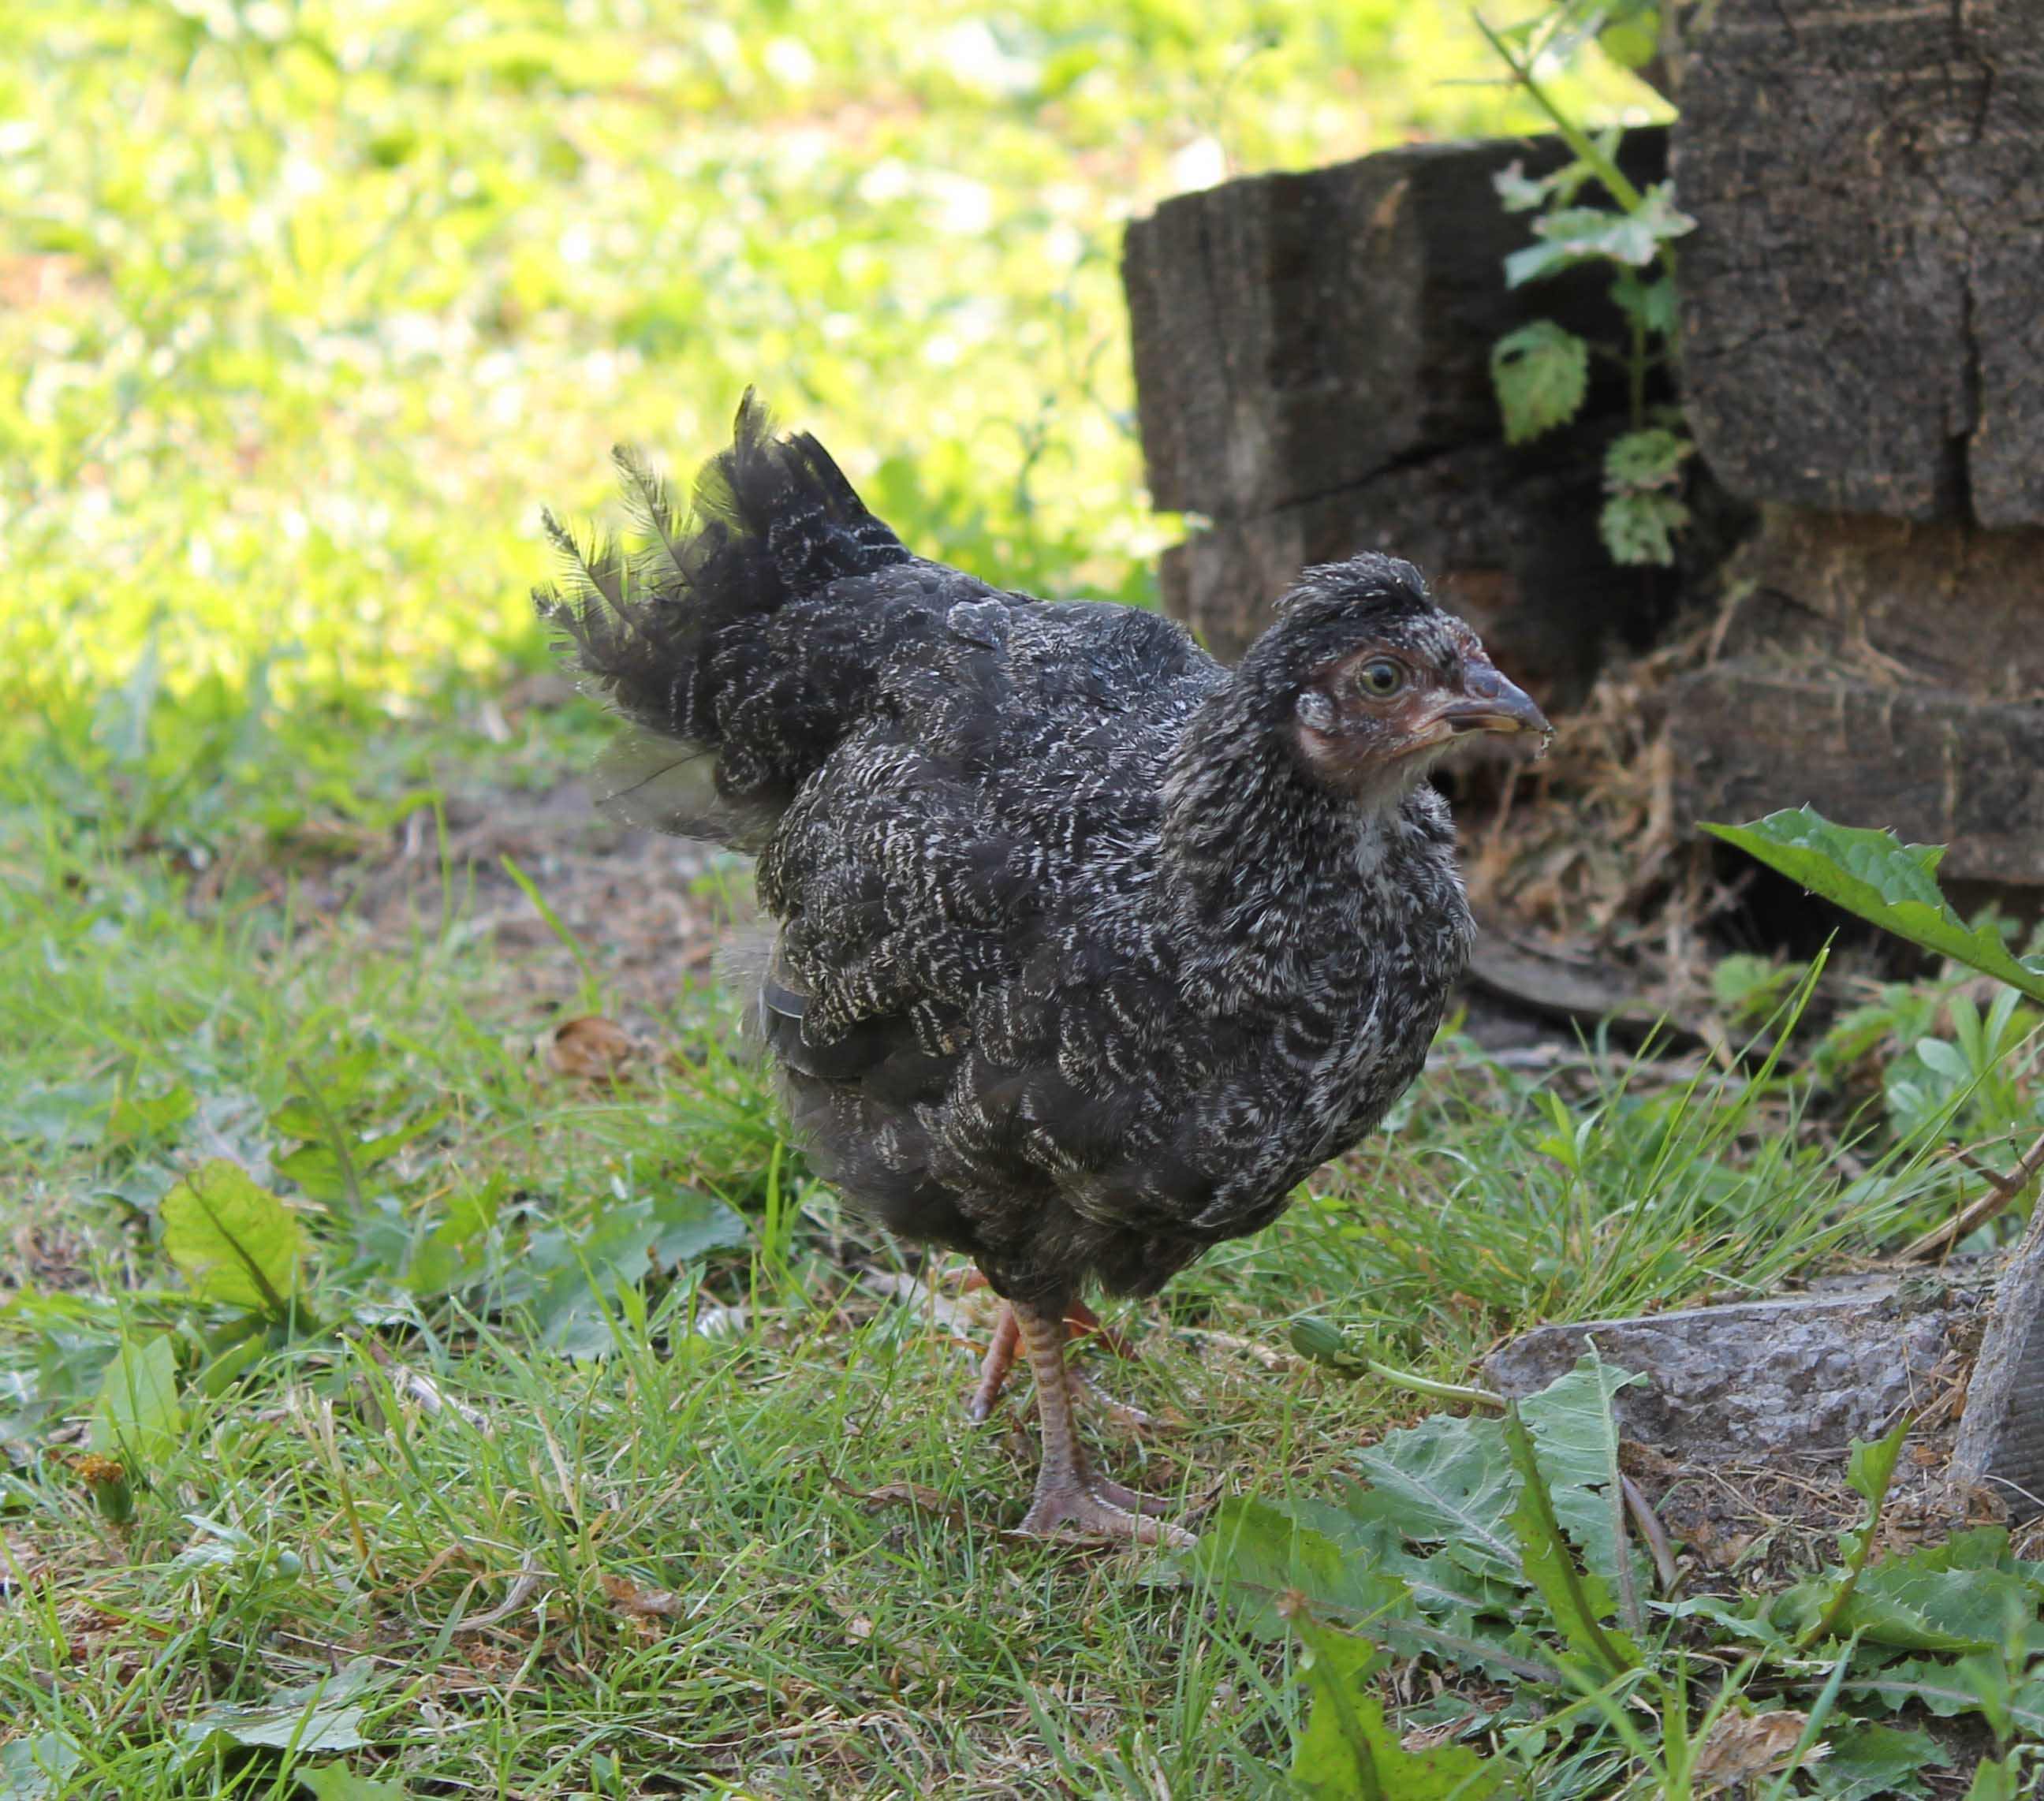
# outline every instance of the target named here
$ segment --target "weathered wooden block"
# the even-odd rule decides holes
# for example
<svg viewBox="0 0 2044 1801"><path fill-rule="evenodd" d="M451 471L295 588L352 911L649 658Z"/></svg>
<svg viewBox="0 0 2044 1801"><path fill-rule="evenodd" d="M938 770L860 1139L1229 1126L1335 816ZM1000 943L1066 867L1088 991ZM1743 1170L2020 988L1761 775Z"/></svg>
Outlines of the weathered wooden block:
<svg viewBox="0 0 2044 1801"><path fill-rule="evenodd" d="M1294 582L1301 567L1375 548L1404 557L1420 566L1443 603L1470 622L1495 657L1546 704L1573 698L1587 684L1608 640L1639 644L1673 609L1677 585L1674 572L1618 567L1597 538L1600 451L1608 422L1516 451L1496 441L1456 448L1383 472L1362 485L1245 518L1220 520L1166 554L1161 576L1166 609L1189 624L1214 654L1233 661L1272 620L1271 603Z"/></svg>
<svg viewBox="0 0 2044 1801"><path fill-rule="evenodd" d="M2044 701L1988 704L1959 689L1918 686L1809 665L1781 669L1758 657L1735 660L1684 678L1672 686L1668 719L1679 818L1741 822L1778 808L1808 804L1842 824L1891 828L1905 840L1948 845L1942 874L1957 879L2023 885L2044 884Z"/></svg>
<svg viewBox="0 0 2044 1801"><path fill-rule="evenodd" d="M2038 1205L2024 1239L2011 1256L1996 1290L1952 1457L1952 1474L1961 1484L1995 1488L2019 1519L2044 1512L2044 1205Z"/></svg>
<svg viewBox="0 0 2044 1801"><path fill-rule="evenodd" d="M1567 152L1553 137L1400 148L1323 170L1258 176L1173 199L1129 228L1124 257L1143 446L1155 505L1228 518L1262 513L1357 485L1397 463L1465 444L1497 442L1502 432L1487 369L1490 346L1499 336L1535 317L1554 318L1594 338L1620 342L1623 326L1608 298L1608 272L1586 269L1512 293L1503 286L1502 258L1529 240L1526 218L1503 213L1490 179L1516 158L1535 174L1558 166ZM1628 133L1619 159L1635 180L1658 180L1666 165L1666 132L1657 128Z"/></svg>
<svg viewBox="0 0 2044 1801"><path fill-rule="evenodd" d="M2044 698L2044 529L1986 530L1964 520L1919 524L1873 516L1774 506L1762 509L1762 527L1727 572L1727 588L1740 593L1724 639L1733 655L1794 643L1826 654L1838 667L1881 664L1892 679L1964 689L1985 701Z"/></svg>
<svg viewBox="0 0 2044 1801"><path fill-rule="evenodd" d="M1679 203L1699 224L1679 244L1685 400L1700 444L1721 480L1741 495L1916 520L1970 516L1987 525L2044 524L2044 18L2034 0L1911 0L1875 7L1844 0L1720 0L1691 44L1672 156Z"/></svg>

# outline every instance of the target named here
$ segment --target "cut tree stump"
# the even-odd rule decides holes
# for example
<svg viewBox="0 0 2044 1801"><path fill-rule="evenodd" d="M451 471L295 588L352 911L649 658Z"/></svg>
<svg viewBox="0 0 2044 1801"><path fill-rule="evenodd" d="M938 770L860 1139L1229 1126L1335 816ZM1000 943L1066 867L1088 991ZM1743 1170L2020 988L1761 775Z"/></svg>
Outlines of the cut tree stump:
<svg viewBox="0 0 2044 1801"><path fill-rule="evenodd" d="M1515 160L1544 173L1567 156L1557 139L1534 139L1400 148L1316 172L1258 177L1174 199L1129 228L1124 257L1143 448L1155 503L1204 516L1207 523L1164 558L1164 604L1221 658L1233 661L1271 621L1273 604L1305 566L1377 548L1418 563L1444 603L1470 620L1501 662L1547 705L1579 697L1612 643L1641 649L1672 612L1681 578L1677 571L1615 566L1598 539L1603 453L1627 419L1623 381L1615 362L1598 359L1583 419L1525 447L1507 447L1488 367L1496 340L1532 319L1553 319L1608 347L1623 342L1624 324L1608 298L1609 271L1584 269L1516 291L1504 286L1503 259L1531 240L1527 217L1503 211L1491 177ZM1690 540L1709 557L1745 527L1700 472L1689 497L1701 522ZM1619 159L1635 180L1650 183L1665 173L1666 132L1655 128L1628 133Z"/></svg>
<svg viewBox="0 0 2044 1801"><path fill-rule="evenodd" d="M1496 443L1501 430L1487 364L1496 338L1535 318L1552 318L1593 338L1622 342L1623 324L1608 298L1608 273L1587 268L1513 292L1504 287L1502 259L1530 240L1526 217L1504 213L1491 178L1516 159L1535 175L1558 167L1568 154L1556 138L1399 148L1322 170L1258 176L1171 199L1128 228L1122 269L1130 308L1140 425L1151 495L1158 507L1236 520L1356 486L1400 463L1458 445ZM1635 180L1652 182L1665 174L1666 133L1658 127L1628 133L1619 159Z"/></svg>
<svg viewBox="0 0 2044 1801"><path fill-rule="evenodd" d="M1683 819L1741 822L1782 808L1809 804L1838 824L1893 829L1904 840L1948 846L1940 873L1948 878L2010 885L2044 885L2044 701L1992 703L1967 690L1901 684L1894 677L1843 671L1827 662L1781 668L1759 654L1712 667L1673 684L1668 701L1667 733L1673 752L1677 812Z"/></svg>
<svg viewBox="0 0 2044 1801"><path fill-rule="evenodd" d="M2044 16L2034 0L1909 0L1878 6L1829 0L1720 0L1689 46L1672 159L1679 204L1698 224L1679 245L1685 402L1702 451L1724 485L1744 497L1922 520L1969 516L1996 527L2044 524Z"/></svg>

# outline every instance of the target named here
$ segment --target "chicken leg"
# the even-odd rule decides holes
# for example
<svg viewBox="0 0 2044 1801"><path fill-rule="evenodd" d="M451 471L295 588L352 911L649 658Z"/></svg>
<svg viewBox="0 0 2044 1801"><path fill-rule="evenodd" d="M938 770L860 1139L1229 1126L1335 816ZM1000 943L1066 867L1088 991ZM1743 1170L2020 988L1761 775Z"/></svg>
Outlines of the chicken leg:
<svg viewBox="0 0 2044 1801"><path fill-rule="evenodd" d="M1028 1535L1098 1537L1181 1548L1194 1543L1193 1534L1158 1517L1169 1504L1139 1494L1093 1473L1075 1431L1070 1379L1065 1361L1066 1334L1063 1309L1046 1310L1016 1303L1012 1308L1016 1333L1034 1377L1043 1440L1042 1462L1031 1507L1018 1530Z"/></svg>
<svg viewBox="0 0 2044 1801"><path fill-rule="evenodd" d="M1012 1306L1003 1301L966 1411L976 1423L988 1419L997 1404L1015 1362L1019 1341L1019 1327ZM1074 1400L1087 1412L1133 1431L1156 1424L1151 1415L1106 1392L1084 1370L1067 1365L1067 1380ZM1066 1309L1065 1326L1069 1336L1104 1331L1101 1320L1083 1300L1074 1300ZM1122 1354L1134 1355L1124 1347Z"/></svg>

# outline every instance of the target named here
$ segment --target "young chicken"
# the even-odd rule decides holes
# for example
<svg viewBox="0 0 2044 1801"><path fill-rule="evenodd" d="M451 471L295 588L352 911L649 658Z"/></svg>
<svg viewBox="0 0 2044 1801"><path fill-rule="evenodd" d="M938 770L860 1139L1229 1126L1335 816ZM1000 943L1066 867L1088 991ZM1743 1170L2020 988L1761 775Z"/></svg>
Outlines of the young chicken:
<svg viewBox="0 0 2044 1801"><path fill-rule="evenodd" d="M1369 1133L1420 1070L1471 941L1447 806L1423 778L1447 750L1482 733L1547 734L1539 708L1493 666L1469 628L1434 605L1411 565L1374 554L1304 572L1274 624L1231 671L1159 615L1112 604L1043 602L914 555L867 509L813 437L777 437L748 394L731 446L703 471L691 524L636 458L618 455L643 543L585 554L549 517L570 590L536 595L567 656L643 733L615 755L613 805L633 821L758 852L759 898L778 931L751 1004L781 1075L794 1130L818 1170L901 1236L968 1253L1007 1304L987 1385L1017 1335L1035 1376L1043 1458L1022 1530L1179 1542L1159 1506L1096 1473L1074 1432L1064 1322L1086 1288L1147 1296L1212 1246L1270 1223L1308 1173Z"/></svg>

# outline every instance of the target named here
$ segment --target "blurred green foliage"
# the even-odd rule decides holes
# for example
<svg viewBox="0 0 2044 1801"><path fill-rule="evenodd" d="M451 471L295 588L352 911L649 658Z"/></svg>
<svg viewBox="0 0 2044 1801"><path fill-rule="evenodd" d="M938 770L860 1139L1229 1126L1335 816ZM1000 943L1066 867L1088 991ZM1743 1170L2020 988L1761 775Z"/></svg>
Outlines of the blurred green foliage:
<svg viewBox="0 0 2044 1801"><path fill-rule="evenodd" d="M152 708L202 693L207 728L235 712L252 670L287 705L352 696L358 718L455 678L491 678L540 654L524 593L547 565L534 525L543 497L577 512L604 502L609 443L627 437L683 466L714 447L747 382L833 444L874 502L924 547L1016 584L1140 598L1166 528L1144 506L1116 259L1122 221L1174 190L1244 170L1324 162L1405 137L1535 127L1461 9L1367 0L1335 10L1302 0L1044 0L978 13L933 0L10 0L0 32L0 743L50 728L103 736L106 688L143 674ZM1606 117L1639 94L1605 68L1558 77L1572 104Z"/></svg>

